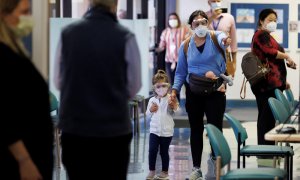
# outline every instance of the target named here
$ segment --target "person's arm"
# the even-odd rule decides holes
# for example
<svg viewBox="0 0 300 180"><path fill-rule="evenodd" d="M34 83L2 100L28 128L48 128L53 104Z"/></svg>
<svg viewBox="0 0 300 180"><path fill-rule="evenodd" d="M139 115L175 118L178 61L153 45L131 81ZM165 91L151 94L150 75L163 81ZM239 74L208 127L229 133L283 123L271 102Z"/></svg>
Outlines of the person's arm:
<svg viewBox="0 0 300 180"><path fill-rule="evenodd" d="M219 44L222 49L225 50L229 45L231 41L231 39L226 33L222 32L218 32L218 33L216 32L215 34L217 38Z"/></svg>
<svg viewBox="0 0 300 180"><path fill-rule="evenodd" d="M9 146L9 150L18 163L19 165L19 170L21 178L22 179L29 179L42 180L42 177L38 169L32 160L23 142L24 141L19 140L18 141L10 145Z"/></svg>
<svg viewBox="0 0 300 180"><path fill-rule="evenodd" d="M235 21L233 16L231 16L233 15L229 16L231 23L230 30L229 34L231 39L230 50L232 52L232 56L235 56L237 51L237 41L236 30L236 26Z"/></svg>
<svg viewBox="0 0 300 180"><path fill-rule="evenodd" d="M286 59L288 65L295 66L296 66L295 62L292 60L288 54L283 52L279 51L276 49L270 46L268 46L270 38L269 36L272 36L267 32L262 32L257 36L255 36L256 40L257 41L255 41L260 49L266 54L277 59Z"/></svg>
<svg viewBox="0 0 300 180"><path fill-rule="evenodd" d="M139 49L137 44L136 39L134 35L133 35L129 37L126 43L125 55L125 59L127 64L127 90L129 98L130 99L131 99L137 94L140 89L142 85L141 78L141 62Z"/></svg>
<svg viewBox="0 0 300 180"><path fill-rule="evenodd" d="M175 72L174 83L172 87L172 95L171 93L172 98L176 98L176 94L179 93L181 88L183 84L186 80L186 79L188 72L188 66L186 57L184 51L184 43L182 43L179 49L178 60L178 62L177 67ZM187 53L188 55L188 52Z"/></svg>
<svg viewBox="0 0 300 180"><path fill-rule="evenodd" d="M268 44L270 44L270 40L271 36L268 32L264 31L258 31L254 34L253 43L255 43L257 47L257 48L264 52L267 56L276 58L278 52L279 51Z"/></svg>
<svg viewBox="0 0 300 180"><path fill-rule="evenodd" d="M149 99L147 107L146 114L147 117L151 117L153 113L150 111L153 101L153 97Z"/></svg>
<svg viewBox="0 0 300 180"><path fill-rule="evenodd" d="M54 74L53 79L55 87L59 90L60 90L61 86L61 76L60 67L61 69L60 65L62 60L62 43L60 39L59 41L56 52L54 65Z"/></svg>
<svg viewBox="0 0 300 180"><path fill-rule="evenodd" d="M163 30L163 31L160 37L160 41L159 45L155 50L155 52L159 53L165 50L166 48L166 42L167 36L166 38L167 34L167 29Z"/></svg>

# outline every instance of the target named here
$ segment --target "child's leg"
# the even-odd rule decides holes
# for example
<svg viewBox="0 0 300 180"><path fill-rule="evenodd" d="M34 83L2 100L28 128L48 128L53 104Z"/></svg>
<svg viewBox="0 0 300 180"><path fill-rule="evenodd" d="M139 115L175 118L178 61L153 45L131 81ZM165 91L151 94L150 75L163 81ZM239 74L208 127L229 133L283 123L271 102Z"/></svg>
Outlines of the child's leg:
<svg viewBox="0 0 300 180"><path fill-rule="evenodd" d="M154 171L155 169L156 160L157 156L159 143L160 141L159 139L160 137L154 134L150 133L149 144L149 169L150 171Z"/></svg>
<svg viewBox="0 0 300 180"><path fill-rule="evenodd" d="M167 172L168 172L169 164L169 148L172 138L173 137L161 137L160 140L160 153L162 161L162 171Z"/></svg>

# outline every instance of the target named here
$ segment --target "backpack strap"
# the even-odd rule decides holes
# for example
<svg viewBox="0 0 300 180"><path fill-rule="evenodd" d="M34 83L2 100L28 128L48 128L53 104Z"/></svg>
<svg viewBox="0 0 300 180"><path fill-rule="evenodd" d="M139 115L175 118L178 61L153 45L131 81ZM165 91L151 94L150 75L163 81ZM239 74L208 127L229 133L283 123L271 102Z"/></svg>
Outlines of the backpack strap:
<svg viewBox="0 0 300 180"><path fill-rule="evenodd" d="M224 60L226 64L226 58L224 52L220 46L215 35L215 32L214 31L210 31L210 34L214 44L217 48L219 52L220 52L224 59Z"/></svg>
<svg viewBox="0 0 300 180"><path fill-rule="evenodd" d="M241 99L245 99L246 95L246 85L248 81L248 79L247 81L245 76L244 76L241 88L240 93L240 97ZM244 89L244 94L243 92Z"/></svg>
<svg viewBox="0 0 300 180"><path fill-rule="evenodd" d="M184 53L187 60L187 53L190 41L191 37L190 35L187 39L186 37L186 40L184 42Z"/></svg>

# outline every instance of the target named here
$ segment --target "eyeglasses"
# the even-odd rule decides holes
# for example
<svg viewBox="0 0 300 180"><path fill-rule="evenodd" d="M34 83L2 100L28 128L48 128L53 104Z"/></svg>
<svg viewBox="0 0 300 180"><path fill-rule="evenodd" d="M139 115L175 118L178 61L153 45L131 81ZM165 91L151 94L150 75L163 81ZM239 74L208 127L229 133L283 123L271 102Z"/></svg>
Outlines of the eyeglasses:
<svg viewBox="0 0 300 180"><path fill-rule="evenodd" d="M158 89L162 87L163 88L168 88L170 86L169 83L161 83L159 84L155 84L154 87Z"/></svg>
<svg viewBox="0 0 300 180"><path fill-rule="evenodd" d="M208 25L208 20L205 18L201 18L203 19L199 19L193 20L192 25L193 28L195 28L199 26L199 25L206 26Z"/></svg>

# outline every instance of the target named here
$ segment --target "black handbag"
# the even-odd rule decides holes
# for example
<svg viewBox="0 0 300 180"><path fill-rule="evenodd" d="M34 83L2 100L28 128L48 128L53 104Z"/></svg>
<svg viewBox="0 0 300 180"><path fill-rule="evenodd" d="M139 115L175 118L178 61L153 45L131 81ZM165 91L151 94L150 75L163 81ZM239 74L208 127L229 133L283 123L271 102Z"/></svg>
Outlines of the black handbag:
<svg viewBox="0 0 300 180"><path fill-rule="evenodd" d="M221 78L215 79L208 78L203 76L198 76L194 74L190 73L192 74L189 74L189 84L191 92L198 95L208 95L217 90L220 85L221 85L223 81L222 80L220 81Z"/></svg>

